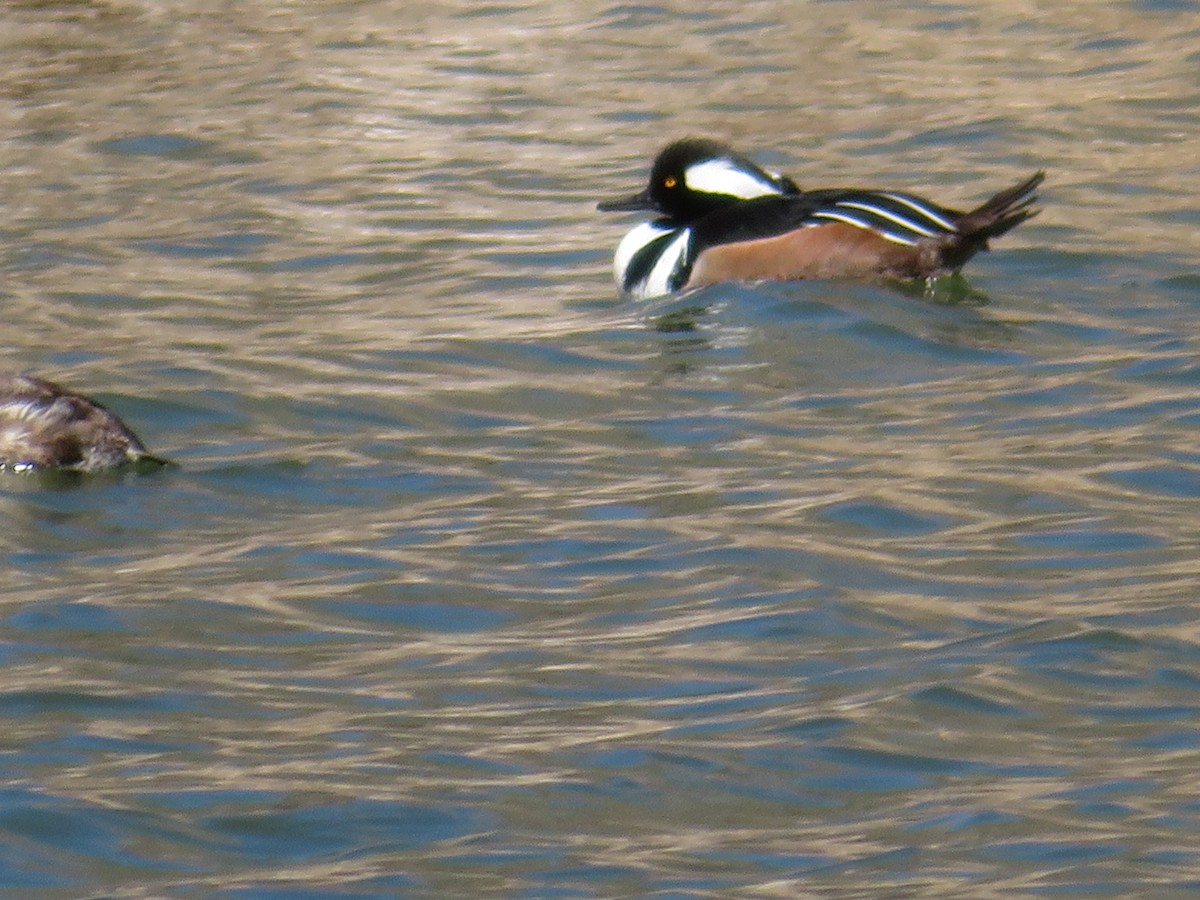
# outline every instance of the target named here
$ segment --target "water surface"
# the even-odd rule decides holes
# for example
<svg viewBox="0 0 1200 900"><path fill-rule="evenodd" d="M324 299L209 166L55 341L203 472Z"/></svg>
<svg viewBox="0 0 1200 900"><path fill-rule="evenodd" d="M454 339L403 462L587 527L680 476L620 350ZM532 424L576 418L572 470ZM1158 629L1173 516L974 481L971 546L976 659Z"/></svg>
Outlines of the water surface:
<svg viewBox="0 0 1200 900"><path fill-rule="evenodd" d="M63 381L109 404L178 469L80 480L3 477L0 888L15 896L954 896L1185 894L1200 887L1198 554L1198 403L1200 11L1195 3L892 5L852 2L795 4L266 4L18 3L0 13L5 365ZM963 207L1043 166L1045 211L970 265L966 284L934 298L885 286L821 282L733 286L642 304L621 300L610 280L610 253L631 219L595 213L595 200L636 188L660 145L687 133L725 138L808 186L851 184L911 190Z"/></svg>

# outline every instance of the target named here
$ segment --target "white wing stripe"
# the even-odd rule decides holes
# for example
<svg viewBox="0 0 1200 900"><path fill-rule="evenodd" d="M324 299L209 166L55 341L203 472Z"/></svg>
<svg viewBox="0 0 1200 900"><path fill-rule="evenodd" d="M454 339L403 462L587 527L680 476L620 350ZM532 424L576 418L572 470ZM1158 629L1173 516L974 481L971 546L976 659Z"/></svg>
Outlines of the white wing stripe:
<svg viewBox="0 0 1200 900"><path fill-rule="evenodd" d="M878 233L882 237L892 242L906 246L914 246L917 242L913 239L880 229L875 225L862 219L846 213L841 213L830 210L822 210L813 213L813 217L827 219L841 222Z"/></svg>
<svg viewBox="0 0 1200 900"><path fill-rule="evenodd" d="M842 207L862 210L894 223L908 230L914 231L927 237L933 237L938 233L933 230L921 225L911 219L902 217L887 210L867 203L851 201L841 201L835 204L838 207Z"/></svg>
<svg viewBox="0 0 1200 900"><path fill-rule="evenodd" d="M884 197L914 210L948 231L956 232L958 228L955 224L927 206L914 200L899 194L880 192L880 196Z"/></svg>

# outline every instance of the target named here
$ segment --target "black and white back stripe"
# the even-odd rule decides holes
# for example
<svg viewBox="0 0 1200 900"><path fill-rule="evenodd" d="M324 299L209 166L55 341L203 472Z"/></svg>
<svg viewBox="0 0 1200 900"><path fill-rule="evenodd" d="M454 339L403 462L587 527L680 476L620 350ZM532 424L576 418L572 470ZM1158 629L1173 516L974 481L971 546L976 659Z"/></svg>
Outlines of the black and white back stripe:
<svg viewBox="0 0 1200 900"><path fill-rule="evenodd" d="M883 237L895 243L911 246L926 238L955 233L957 228L944 211L929 203L911 195L880 192L863 192L842 196L815 209L810 216L815 219L841 222L877 232Z"/></svg>

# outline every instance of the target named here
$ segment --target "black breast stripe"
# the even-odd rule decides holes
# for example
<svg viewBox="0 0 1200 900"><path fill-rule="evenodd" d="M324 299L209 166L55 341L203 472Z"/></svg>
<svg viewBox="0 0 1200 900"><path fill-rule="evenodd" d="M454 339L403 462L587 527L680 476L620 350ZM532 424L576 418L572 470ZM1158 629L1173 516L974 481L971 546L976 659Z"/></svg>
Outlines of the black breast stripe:
<svg viewBox="0 0 1200 900"><path fill-rule="evenodd" d="M649 277L665 251L682 234L682 229L676 229L664 233L641 247L630 260L626 268L622 285L622 290L631 291ZM691 269L690 255L685 253L682 263L669 279L668 285L671 290L678 290L686 281Z"/></svg>

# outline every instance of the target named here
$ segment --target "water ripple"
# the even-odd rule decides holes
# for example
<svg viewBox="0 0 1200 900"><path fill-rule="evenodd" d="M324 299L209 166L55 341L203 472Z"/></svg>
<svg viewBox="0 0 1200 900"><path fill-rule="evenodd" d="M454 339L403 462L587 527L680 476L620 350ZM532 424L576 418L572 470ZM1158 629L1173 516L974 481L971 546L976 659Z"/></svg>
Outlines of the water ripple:
<svg viewBox="0 0 1200 900"><path fill-rule="evenodd" d="M1196 612L1197 380L1194 149L1185 132L1200 99L1194 36L1169 2L1045 9L897 6L884 24L866 5L751 3L737 6L462 4L246 5L16 4L0 34L7 67L0 100L11 135L0 176L8 368L35 370L98 396L179 467L93 479L0 475L4 711L0 891L53 896L389 896L1170 894L1195 892ZM913 190L963 208L1017 173L1048 168L1043 213L936 288L830 282L719 286L642 305L618 298L609 271L611 250L630 221L597 215L594 202L639 183L655 149L683 133L725 137L807 186L869 184Z"/></svg>

